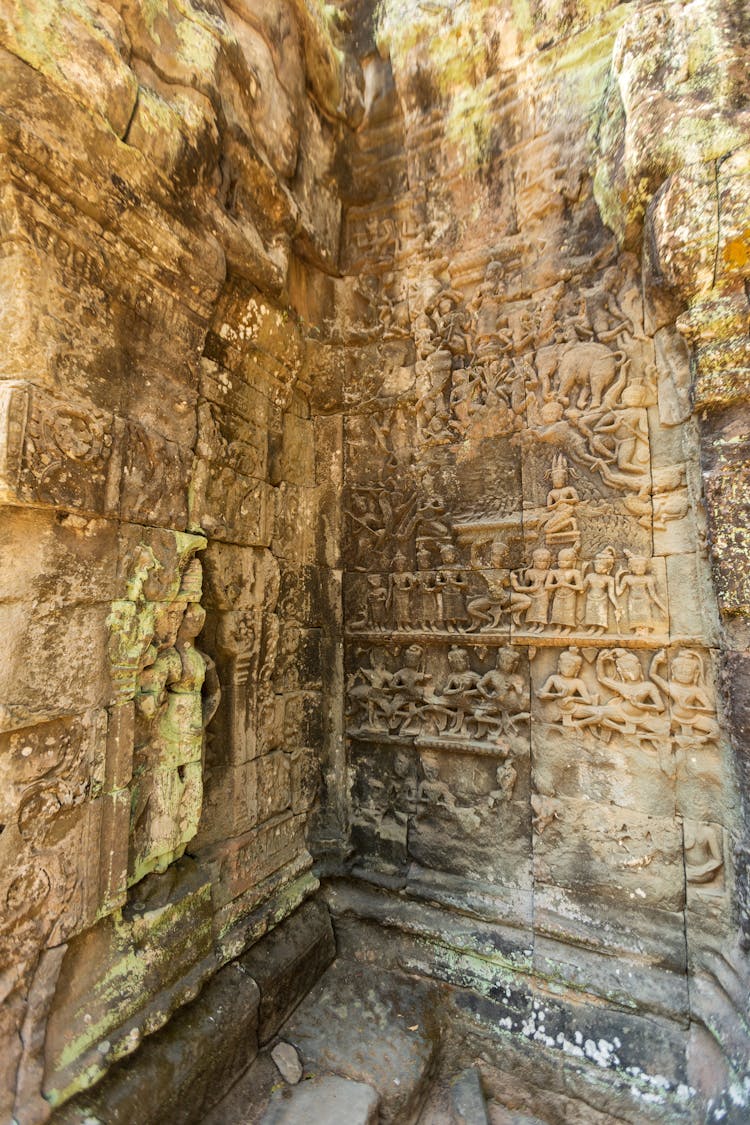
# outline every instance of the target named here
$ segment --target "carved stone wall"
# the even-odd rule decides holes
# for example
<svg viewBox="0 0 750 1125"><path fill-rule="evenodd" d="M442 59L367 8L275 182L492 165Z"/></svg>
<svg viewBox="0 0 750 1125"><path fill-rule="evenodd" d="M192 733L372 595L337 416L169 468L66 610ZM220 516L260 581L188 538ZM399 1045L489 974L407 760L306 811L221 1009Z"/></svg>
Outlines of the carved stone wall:
<svg viewBox="0 0 750 1125"><path fill-rule="evenodd" d="M0 671L2 1002L0 1120L36 1121L133 1050L217 970L317 888L305 839L328 722L322 700L333 696L338 586L326 540L336 538L336 429L311 418L306 338L338 260L340 205L334 171L343 137L362 113L356 65L342 58L322 7L295 2L19 3L0 3L2 192L0 435L2 661Z"/></svg>
<svg viewBox="0 0 750 1125"><path fill-rule="evenodd" d="M626 1091L615 1112L685 1113L694 1089L720 1120L731 1083L745 1106L747 1043L736 1020L746 1003L749 974L737 931L747 927L744 711L746 648L744 456L747 408L747 36L738 6L691 3L562 6L393 3L378 7L366 62L367 117L357 136L354 181L370 190L346 209L342 263L349 278L339 300L350 374L345 432L343 535L347 754L355 873L373 886L391 888L406 909L375 894L365 912L433 944L410 955L420 971L497 996L499 978L508 986L504 1026L518 1037L594 1064ZM540 1034L536 1013L553 998L557 1012ZM442 916L419 911L424 900L443 907ZM610 1014L592 1035L601 1001ZM707 1066L718 1040L725 1060Z"/></svg>
<svg viewBox="0 0 750 1125"><path fill-rule="evenodd" d="M33 1125L130 1053L213 975L317 891L323 878L343 949L460 987L477 1041L499 1045L514 1082L554 1092L584 1120L744 1120L750 1100L746 1025L750 928L750 810L747 806L748 522L748 31L741 1L486 3L482 0L110 0L0 0L0 325L0 614L1 930L0 1119Z"/></svg>

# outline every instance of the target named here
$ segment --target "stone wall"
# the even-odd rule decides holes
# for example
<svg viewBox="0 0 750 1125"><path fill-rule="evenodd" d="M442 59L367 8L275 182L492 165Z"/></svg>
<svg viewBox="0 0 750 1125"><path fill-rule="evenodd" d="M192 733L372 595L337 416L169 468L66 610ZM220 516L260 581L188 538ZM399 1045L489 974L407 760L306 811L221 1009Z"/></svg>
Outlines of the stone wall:
<svg viewBox="0 0 750 1125"><path fill-rule="evenodd" d="M355 180L373 179L370 197L346 210L342 268L351 275L350 301L338 305L350 329L351 388L345 425L344 560L348 759L355 874L378 891L338 891L333 901L343 920L358 915L397 930L401 963L499 1000L493 1019L530 1047L529 1074L541 1048L591 1064L626 1092L619 1101L592 1103L614 1114L684 1114L696 1088L720 1118L728 1085L746 1105L746 1040L737 1022L749 983L739 930L747 926L743 719L746 625L744 460L747 423L747 37L738 6L700 3L546 5L414 4L393 0L377 8L367 62L368 116L357 137Z"/></svg>
<svg viewBox="0 0 750 1125"><path fill-rule="evenodd" d="M32 1125L133 1051L212 977L326 883L341 950L459 986L473 1034L500 1044L518 1081L586 1101L614 1120L746 1112L750 842L746 801L748 229L747 35L740 2L579 3L262 0L45 0L33 6L0 0L3 357L0 361L0 609L6 650L0 665L2 1028L0 1119Z"/></svg>
<svg viewBox="0 0 750 1125"><path fill-rule="evenodd" d="M337 28L314 3L240 1L189 3L15 3L0 4L2 63L2 371L0 417L2 704L2 1026L0 1120L42 1121L52 1106L91 1083L195 994L206 979L316 889L305 832L316 795L337 656L336 494L340 459L335 422L311 417L306 337L318 321L338 258L340 215L337 174L341 141L361 114L361 77L336 46Z"/></svg>

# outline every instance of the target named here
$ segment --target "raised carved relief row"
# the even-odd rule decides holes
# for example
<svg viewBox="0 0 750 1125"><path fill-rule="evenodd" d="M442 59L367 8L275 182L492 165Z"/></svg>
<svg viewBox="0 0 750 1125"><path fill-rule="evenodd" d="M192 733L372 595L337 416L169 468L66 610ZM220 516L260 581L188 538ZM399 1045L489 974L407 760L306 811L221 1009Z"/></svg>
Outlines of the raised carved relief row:
<svg viewBox="0 0 750 1125"><path fill-rule="evenodd" d="M537 720L571 733L590 734L608 743L614 735L631 737L658 750L673 743L683 748L717 743L720 731L707 678L706 655L695 649L660 650L650 656L624 648L581 649L572 645L562 650L528 649L533 672L531 689L524 673L526 648L506 645L496 650L472 650L454 645L444 653L447 670L438 678L425 667L426 648L411 644L398 655L381 646L369 649L369 667L361 666L348 679L351 732L359 735L381 734L504 744L505 738L527 733L532 701Z"/></svg>
<svg viewBox="0 0 750 1125"><path fill-rule="evenodd" d="M201 436L197 455L138 423L91 408L90 404L66 405L28 383L8 382L0 386L0 497L9 504L57 506L95 514L121 516L133 522L174 528L199 527L219 538L253 544L270 542L273 519L273 491L259 476L265 473L265 452L241 442L228 443L218 430L210 406L204 403L200 413Z"/></svg>
<svg viewBox="0 0 750 1125"><path fill-rule="evenodd" d="M482 673L473 670L469 651L453 646L447 654L448 673L436 683L432 673L423 670L425 651L420 645L411 645L402 652L400 667L391 670L392 659L386 651L375 648L370 651L370 668L360 668L349 678L348 695L353 729L360 735L388 734L449 743L457 740L462 744L481 744L481 751L504 755L508 752L508 738L520 734L529 720L528 684L520 668L521 653L509 647L498 649L493 666Z"/></svg>
<svg viewBox="0 0 750 1125"><path fill-rule="evenodd" d="M457 552L451 543L439 548L443 567L433 570L431 553L424 548L417 552L418 570L408 571L404 554L396 556L392 575L367 574L364 612L351 623L352 632L391 632L491 634L554 637L610 635L646 639L668 636L664 586L664 559L654 560L628 552L627 559L618 561L611 546L591 560L581 561L575 548L564 548L555 554L545 547L534 550L530 565L518 571L484 570L475 575L463 571L456 563ZM654 569L660 570L660 582L655 578Z"/></svg>

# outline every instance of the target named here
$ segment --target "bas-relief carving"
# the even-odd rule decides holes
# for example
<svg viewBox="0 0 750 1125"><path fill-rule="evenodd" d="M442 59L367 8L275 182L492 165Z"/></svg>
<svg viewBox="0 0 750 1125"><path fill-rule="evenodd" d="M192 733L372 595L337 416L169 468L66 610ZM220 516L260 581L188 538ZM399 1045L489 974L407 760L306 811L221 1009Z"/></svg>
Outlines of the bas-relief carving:
<svg viewBox="0 0 750 1125"><path fill-rule="evenodd" d="M103 710L76 718L56 720L2 735L2 820L4 827L0 843L3 858L2 899L4 903L2 937L3 962L9 964L35 958L39 949L62 941L93 920L99 905L97 868L100 856L99 834L103 811L104 763L102 747L106 742L107 715Z"/></svg>
<svg viewBox="0 0 750 1125"><path fill-rule="evenodd" d="M6 503L52 505L103 513L115 510L119 501L116 465L111 462L115 439L115 422L113 416L94 410L87 404L80 407L57 401L48 394L24 382L4 382L0 388L0 418L3 424L0 439L0 494Z"/></svg>
<svg viewBox="0 0 750 1125"><path fill-rule="evenodd" d="M710 655L704 621L677 608L679 576L701 546L684 461L669 463L656 407L657 357L644 323L637 261L625 253L616 261L535 295L517 297L509 264L491 259L473 289L453 281L451 265L423 263L422 280L410 282L408 306L415 353L414 388L375 412L348 420L344 593L350 669L347 687L355 842L376 863L379 835L390 839L379 855L398 865L407 862L411 841L421 836L374 802L370 790L395 752L423 756L410 764L406 823L418 825L430 798L442 825L416 862L446 871L462 854L461 834L482 821L476 794L464 803L444 789L443 755L477 763L501 760L490 800L500 804L512 790L510 773L531 747L531 778L538 798L581 799L663 818L668 835L685 820L711 821L710 802L723 800L722 743L709 676ZM617 841L602 849L602 887L617 879ZM499 455L516 467L497 492L494 473ZM669 885L681 875L672 841L664 858ZM554 845L564 866L564 842ZM529 820L518 829L532 838ZM361 748L371 746L369 767Z"/></svg>
<svg viewBox="0 0 750 1125"><path fill-rule="evenodd" d="M426 671L426 651L421 645L411 645L402 651L373 647L369 652L370 667L360 667L349 676L347 691L353 737L378 741L416 741L417 746L435 744L446 748L470 749L476 753L505 758L511 753L511 744L529 729L529 686L523 667L523 651L505 647L492 652L492 658L483 648L481 661L463 647L454 646L446 651L429 649L430 666L436 671Z"/></svg>
<svg viewBox="0 0 750 1125"><path fill-rule="evenodd" d="M697 759L712 773L720 735L712 697L705 678L705 655L693 649L659 650L654 655L624 648L592 650L572 646L558 652L539 650L533 660L532 729L538 788L551 795L565 789L571 796L576 786L584 787L591 796L662 814L692 808L696 811L703 807L691 800L686 788ZM712 801L717 799L721 785L711 785Z"/></svg>
<svg viewBox="0 0 750 1125"><path fill-rule="evenodd" d="M202 565L195 552L205 547L205 541L196 536L174 534L172 552L161 551L163 563L149 544L136 547L131 558L124 599L114 603L110 617L110 655L116 707L133 712L131 754L132 768L128 879L135 883L150 871L161 871L184 852L185 845L197 832L202 803L205 730L219 703L219 685L212 661L194 645L203 627L206 613L200 603L202 592Z"/></svg>
<svg viewBox="0 0 750 1125"><path fill-rule="evenodd" d="M561 146L541 137L503 180L528 247L496 260L504 239L488 226L476 265L441 259L461 230L439 169L429 192L389 207L353 208L344 260L354 264L365 327L344 330L345 340L389 341L403 364L390 401L361 424L374 453L354 450L346 496L347 560L356 581L347 589L356 829L377 828L366 846L404 860L509 884L520 865L511 849L530 850L528 759L533 750L541 877L589 886L565 848L577 832L575 799L584 791L598 803L638 802L638 780L652 758L666 783L680 785L682 754L713 798L720 743L703 635L676 624L681 570L670 569L670 551L693 551L685 466L657 464L653 360L632 255L581 263L574 246L535 224L559 222L585 196L583 175ZM12 776L5 843L42 855L49 834L58 852L87 850L64 827L93 803L118 802L118 824L128 837L131 789L135 795L131 864L158 869L182 848L198 814L203 733L215 700L209 665L194 641L202 619L192 547L177 550L178 563L152 543L129 555L133 573L110 618L113 698L107 725L108 758L94 767L88 791L67 759ZM141 424L61 403L21 383L6 390L8 428L0 457L3 494L9 501L109 513L169 527L200 527L224 545L272 543L291 565L310 545L300 534L312 509L294 488L277 489L275 540L263 442L239 444L204 403L189 497L187 483L191 453ZM258 798L266 816L285 815L295 783L281 749L287 730L306 722L297 664L299 634L286 627L271 577L267 600L251 595L242 576L213 591L206 645L216 657L233 726L226 736L233 762L263 755ZM254 372L255 351L270 363L274 399L286 403L299 364L278 359L298 338L289 325L228 285L225 320L208 341L231 372ZM682 854L669 825L663 863L678 872L684 855L689 895L715 894L723 884L726 843L705 796L683 802ZM592 884L620 893L613 868L637 879L658 869L662 858L646 827L639 852L616 812L602 846L593 805L579 835L599 847ZM34 244L100 287L119 269L111 255L84 257L57 232L37 225ZM559 774L545 790L540 745L557 741L574 756L621 772L610 789L583 771L568 790ZM186 333L176 302L119 278L117 288L151 324ZM236 880L246 888L290 843L272 833L240 846ZM25 900L67 893L65 871L44 886L17 882L12 865L6 905L26 921ZM517 281L524 253L538 256L557 283L543 289ZM229 174L219 193L232 211L248 192ZM500 445L518 472L496 496ZM150 92L144 90L128 142L138 144ZM678 362L674 380L685 413L689 378ZM411 183L423 180L418 153L409 153ZM548 841L567 814L571 810L557 853ZM669 794L661 789L654 814L668 816ZM24 728L19 743L38 759L32 736ZM70 906L71 927L94 915ZM208 293L195 284L189 297L207 305ZM533 109L540 129L546 112L543 97ZM54 726L49 734L65 748L67 734ZM114 904L125 877L111 879ZM636 784L622 797L623 773ZM56 921L55 942L70 931ZM190 323L199 347L203 324ZM669 907L680 900L670 882Z"/></svg>

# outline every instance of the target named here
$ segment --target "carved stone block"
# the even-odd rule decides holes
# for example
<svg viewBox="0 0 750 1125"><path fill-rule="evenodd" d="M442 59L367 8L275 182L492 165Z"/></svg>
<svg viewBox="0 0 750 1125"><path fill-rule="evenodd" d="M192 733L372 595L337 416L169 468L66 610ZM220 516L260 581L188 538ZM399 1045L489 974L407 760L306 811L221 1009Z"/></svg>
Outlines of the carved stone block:
<svg viewBox="0 0 750 1125"><path fill-rule="evenodd" d="M114 1061L134 1052L146 1030L153 1031L163 1025L175 1009L194 997L214 968L210 923L211 903L209 886L188 862L165 876L152 876L137 887L120 921L111 916L70 943L61 969L60 984L48 1023L46 1054L47 1064L44 1092L53 1105L77 1090L91 1085ZM154 979L154 964L161 965ZM155 990L150 981L159 981ZM86 995L85 1007L79 1002Z"/></svg>
<svg viewBox="0 0 750 1125"><path fill-rule="evenodd" d="M101 514L117 511L118 461L111 458L117 437L113 416L91 408L90 404L58 401L27 382L7 382L0 388L0 494L6 503L48 505Z"/></svg>
<svg viewBox="0 0 750 1125"><path fill-rule="evenodd" d="M482 883L506 887L529 887L531 883L531 813L528 784L528 759L518 755L509 756L504 761L483 757L470 757L457 751L453 753L421 748L414 812L411 820L408 841L409 855L423 867L479 879Z"/></svg>
<svg viewBox="0 0 750 1125"><path fill-rule="evenodd" d="M281 750L259 758L256 763L258 779L258 821L262 823L282 813L291 807L292 800L289 755Z"/></svg>
<svg viewBox="0 0 750 1125"><path fill-rule="evenodd" d="M214 539L250 546L269 545L272 537L274 493L268 485L256 479L239 474L228 465L217 465L198 457L195 464L190 490L190 507L189 522L192 527L201 528Z"/></svg>
<svg viewBox="0 0 750 1125"><path fill-rule="evenodd" d="M534 871L538 881L602 896L611 900L622 896L631 902L678 912L684 905L684 880L681 826L674 819L650 817L634 811L614 810L610 807L580 800L566 800L542 796L534 798Z"/></svg>
<svg viewBox="0 0 750 1125"><path fill-rule="evenodd" d="M407 844L408 827L415 811L418 780L418 760L414 752L404 747L371 744L365 747L352 747L350 773L352 812L352 843L361 862L377 870L393 871L404 870L408 861Z"/></svg>
<svg viewBox="0 0 750 1125"><path fill-rule="evenodd" d="M218 885L215 889L215 899L218 907L224 906L248 890L257 886L291 861L306 853L305 844L306 817L293 816L291 812L287 812L244 834L220 845L207 854L207 859L213 860L214 855L219 863Z"/></svg>
<svg viewBox="0 0 750 1125"><path fill-rule="evenodd" d="M120 506L121 517L130 522L161 526L182 531L187 527L188 517L186 484L192 463L192 452L133 421L129 421L121 428L122 456L122 478Z"/></svg>

